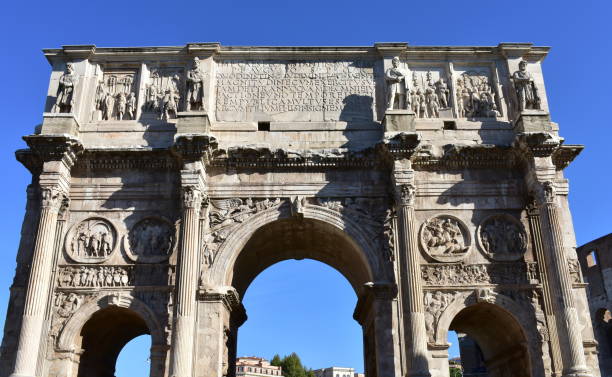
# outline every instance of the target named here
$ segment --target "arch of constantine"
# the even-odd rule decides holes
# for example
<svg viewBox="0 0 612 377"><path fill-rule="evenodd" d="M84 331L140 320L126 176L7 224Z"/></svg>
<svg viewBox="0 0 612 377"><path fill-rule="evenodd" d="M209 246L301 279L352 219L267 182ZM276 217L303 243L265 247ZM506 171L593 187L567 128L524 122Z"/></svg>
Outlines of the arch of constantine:
<svg viewBox="0 0 612 377"><path fill-rule="evenodd" d="M238 330L247 317L241 298L255 277L272 264L289 259L313 258L338 270L350 283L359 299L353 317L362 326L366 377L449 376L447 331L457 331L477 341L490 377L599 376L597 354L582 275L577 261L564 169L580 152L583 146L566 144L550 118L541 65L549 49L526 43L503 43L493 47L430 47L381 42L369 47L229 47L214 43L194 43L179 47L99 48L89 45L43 50L52 67L43 123L24 139L28 146L15 154L32 175L0 357L0 377L113 377L119 350L136 335L151 334L151 377L233 376Z"/></svg>

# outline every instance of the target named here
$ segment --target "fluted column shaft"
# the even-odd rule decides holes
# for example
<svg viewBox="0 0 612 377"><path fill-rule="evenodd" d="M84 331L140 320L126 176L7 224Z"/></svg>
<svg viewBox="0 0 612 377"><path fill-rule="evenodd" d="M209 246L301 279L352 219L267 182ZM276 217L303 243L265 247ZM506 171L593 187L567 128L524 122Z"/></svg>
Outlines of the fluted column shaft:
<svg viewBox="0 0 612 377"><path fill-rule="evenodd" d="M12 377L31 377L35 376L42 336L44 320L49 300L52 268L58 213L65 194L55 186L41 188L42 196L41 209L29 278L27 288L15 366Z"/></svg>
<svg viewBox="0 0 612 377"><path fill-rule="evenodd" d="M405 337L408 366L408 377L430 376L428 365L427 337L424 314L423 291L421 280L420 261L417 239L417 229L414 210L414 203L416 195L416 188L413 182L413 171L407 170L395 175L396 187L396 198L398 238L401 288L404 311L404 327L410 331L405 332Z"/></svg>
<svg viewBox="0 0 612 377"><path fill-rule="evenodd" d="M175 301L176 308L173 332L173 342L171 362L171 375L175 377L188 377L192 376L196 312L196 295L198 280L199 223L199 214L202 201L202 192L197 186L183 186L182 190L183 202L181 245L177 275Z"/></svg>
<svg viewBox="0 0 612 377"><path fill-rule="evenodd" d="M546 318L546 322L549 329L556 329L556 320L554 314L553 302L549 275L546 266L545 252L543 246L542 233L541 228L539 211L536 204L532 203L528 207L527 211L535 250L538 263L538 269L542 286L543 296L543 310ZM558 335L556 331L548 331L549 335L551 346L553 376L558 376L561 371L562 363L561 350Z"/></svg>
<svg viewBox="0 0 612 377"><path fill-rule="evenodd" d="M564 366L562 374L565 377L592 376L587 367L577 313L573 298L572 283L568 268L568 264L563 245L563 236L558 205L555 200L556 195L553 183L548 181L541 184L537 191L537 199L540 212L540 222L544 244L544 257L547 267L550 272L548 276L552 299L552 305L555 313L557 330L561 346L561 350Z"/></svg>

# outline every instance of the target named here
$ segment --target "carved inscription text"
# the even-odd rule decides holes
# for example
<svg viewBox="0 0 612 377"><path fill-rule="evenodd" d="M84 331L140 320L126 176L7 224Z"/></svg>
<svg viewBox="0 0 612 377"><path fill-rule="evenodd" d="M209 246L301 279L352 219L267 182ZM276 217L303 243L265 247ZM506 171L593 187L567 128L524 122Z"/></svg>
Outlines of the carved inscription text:
<svg viewBox="0 0 612 377"><path fill-rule="evenodd" d="M216 107L218 117L222 120L247 120L252 118L253 114L263 113L272 116L274 120L348 120L356 118L364 118L371 121L373 116L375 85L373 62L367 61L305 61L301 62L283 61L228 61L218 64ZM294 114L289 118L283 118L282 113L305 113L296 119ZM313 119L310 113L321 113L322 117ZM232 119L239 115L242 119Z"/></svg>

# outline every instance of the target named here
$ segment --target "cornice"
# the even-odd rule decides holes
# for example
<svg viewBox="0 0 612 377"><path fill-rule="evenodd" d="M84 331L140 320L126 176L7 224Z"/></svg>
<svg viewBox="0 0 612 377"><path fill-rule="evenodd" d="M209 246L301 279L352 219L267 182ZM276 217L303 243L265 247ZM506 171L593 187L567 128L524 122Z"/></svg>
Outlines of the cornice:
<svg viewBox="0 0 612 377"><path fill-rule="evenodd" d="M231 58L266 59L300 57L305 58L312 57L327 58L369 55L373 57L386 56L392 53L401 54L407 58L454 57L468 56L473 57L503 57L520 53L540 60L544 58L549 51L549 47L540 47L527 43L501 43L497 46L416 46L403 42L379 42L369 46L224 46L218 42L196 42L178 46L120 47L98 47L94 45L74 45L57 48L43 49L44 54L50 62L57 59L81 59L104 60L111 58L136 58L143 59L176 56L215 56L222 59Z"/></svg>

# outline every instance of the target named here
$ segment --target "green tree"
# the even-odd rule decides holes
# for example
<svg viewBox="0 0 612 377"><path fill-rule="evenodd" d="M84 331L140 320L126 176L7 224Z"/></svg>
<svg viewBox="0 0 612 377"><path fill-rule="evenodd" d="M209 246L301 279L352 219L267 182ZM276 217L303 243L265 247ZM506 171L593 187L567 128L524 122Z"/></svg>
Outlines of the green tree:
<svg viewBox="0 0 612 377"><path fill-rule="evenodd" d="M275 354L271 362L271 365L274 366L282 366L282 361L279 355L277 354Z"/></svg>
<svg viewBox="0 0 612 377"><path fill-rule="evenodd" d="M450 367L449 369L449 373L450 377L462 377L463 375L460 368Z"/></svg>
<svg viewBox="0 0 612 377"><path fill-rule="evenodd" d="M282 375L286 377L316 377L313 371L303 366L300 359L298 355L295 352L285 356L281 359L279 355L275 355L271 361L271 365L278 366L282 366Z"/></svg>

